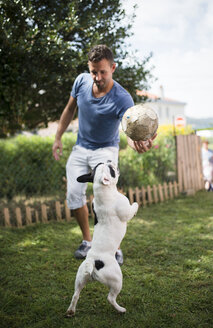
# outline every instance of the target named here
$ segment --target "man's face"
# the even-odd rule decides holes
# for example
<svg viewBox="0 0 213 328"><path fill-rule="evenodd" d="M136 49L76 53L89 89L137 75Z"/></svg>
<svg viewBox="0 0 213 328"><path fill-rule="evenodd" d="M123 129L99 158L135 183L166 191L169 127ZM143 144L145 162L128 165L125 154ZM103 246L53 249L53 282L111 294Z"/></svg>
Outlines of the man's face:
<svg viewBox="0 0 213 328"><path fill-rule="evenodd" d="M101 90L105 89L112 80L112 74L114 73L116 65L115 63L111 64L107 59L102 59L102 60L96 63L88 61L89 70L94 82L98 88L100 90Z"/></svg>

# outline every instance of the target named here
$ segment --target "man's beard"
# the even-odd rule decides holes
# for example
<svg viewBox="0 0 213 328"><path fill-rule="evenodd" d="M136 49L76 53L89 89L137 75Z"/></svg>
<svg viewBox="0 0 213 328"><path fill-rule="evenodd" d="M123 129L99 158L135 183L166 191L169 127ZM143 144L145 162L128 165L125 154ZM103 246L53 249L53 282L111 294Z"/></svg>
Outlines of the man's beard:
<svg viewBox="0 0 213 328"><path fill-rule="evenodd" d="M99 90L102 90L105 86L105 82L101 83L100 82L102 81L94 81L94 82Z"/></svg>

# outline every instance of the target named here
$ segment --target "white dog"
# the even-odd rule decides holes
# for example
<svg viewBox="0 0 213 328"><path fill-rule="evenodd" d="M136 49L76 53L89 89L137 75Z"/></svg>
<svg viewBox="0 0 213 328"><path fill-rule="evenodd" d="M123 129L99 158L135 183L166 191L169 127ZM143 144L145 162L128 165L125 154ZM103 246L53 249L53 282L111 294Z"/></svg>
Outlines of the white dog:
<svg viewBox="0 0 213 328"><path fill-rule="evenodd" d="M122 273L120 267L115 258L115 254L126 232L127 222L137 213L138 205L136 202L130 205L128 198L117 191L116 185L118 180L119 175L116 167L109 161L105 164L99 163L91 173L82 176L77 179L80 182L93 182L93 188L94 196L93 205L96 221L91 248L88 253L86 258L79 267L76 278L75 285L75 291L70 305L66 314L69 317L74 315L76 309L76 305L81 291L88 281L96 280L109 287L108 301L114 306L117 311L122 312L126 312L125 308L118 305L116 301L117 296L120 292L122 287Z"/></svg>

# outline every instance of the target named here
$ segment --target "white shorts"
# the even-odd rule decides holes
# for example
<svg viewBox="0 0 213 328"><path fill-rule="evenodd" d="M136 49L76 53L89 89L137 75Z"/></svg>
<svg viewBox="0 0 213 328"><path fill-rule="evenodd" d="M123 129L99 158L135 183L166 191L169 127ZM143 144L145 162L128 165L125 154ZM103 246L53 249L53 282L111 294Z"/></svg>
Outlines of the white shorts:
<svg viewBox="0 0 213 328"><path fill-rule="evenodd" d="M74 146L66 164L67 186L67 202L68 208L73 209L77 209L83 207L86 203L86 195L87 183L80 183L76 180L81 175L89 173L98 163L103 162L110 160L117 165L118 163L118 154L119 150L115 147L109 147L99 148L95 150L87 149L77 145Z"/></svg>

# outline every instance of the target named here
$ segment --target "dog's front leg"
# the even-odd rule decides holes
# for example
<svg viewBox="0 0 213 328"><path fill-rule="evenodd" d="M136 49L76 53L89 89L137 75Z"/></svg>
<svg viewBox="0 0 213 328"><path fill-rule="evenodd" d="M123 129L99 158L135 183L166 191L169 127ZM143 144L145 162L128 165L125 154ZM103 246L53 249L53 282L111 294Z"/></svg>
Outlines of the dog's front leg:
<svg viewBox="0 0 213 328"><path fill-rule="evenodd" d="M117 206L116 211L117 214L120 220L124 222L131 220L136 214L138 210L138 206L139 207L137 202L135 202L131 205L129 204L129 200L128 202L126 201L125 203L121 203Z"/></svg>
<svg viewBox="0 0 213 328"><path fill-rule="evenodd" d="M129 206L131 206L131 210L129 211L131 211L129 220L136 215L138 210L139 206L137 202L135 202L131 205Z"/></svg>

